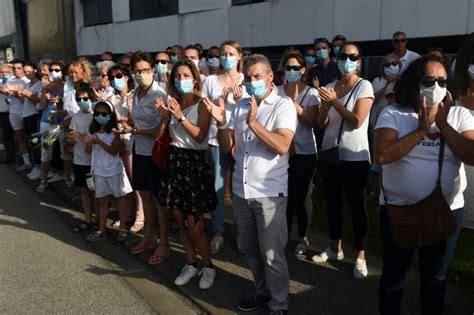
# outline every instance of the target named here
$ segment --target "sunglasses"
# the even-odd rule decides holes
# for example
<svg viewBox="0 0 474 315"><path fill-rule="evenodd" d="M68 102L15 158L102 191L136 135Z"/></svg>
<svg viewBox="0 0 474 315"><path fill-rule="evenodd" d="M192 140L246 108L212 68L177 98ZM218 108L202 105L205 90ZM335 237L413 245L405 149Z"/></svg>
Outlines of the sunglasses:
<svg viewBox="0 0 474 315"><path fill-rule="evenodd" d="M387 68L391 66L396 66L399 64L396 62L391 62L393 63L388 63L384 64L384 67Z"/></svg>
<svg viewBox="0 0 474 315"><path fill-rule="evenodd" d="M217 55L209 55L208 54L207 59L215 58L219 58L219 56Z"/></svg>
<svg viewBox="0 0 474 315"><path fill-rule="evenodd" d="M307 57L314 57L315 59L316 55L314 54L306 54Z"/></svg>
<svg viewBox="0 0 474 315"><path fill-rule="evenodd" d="M354 62L355 61L359 60L359 55L357 54L350 54L342 53L339 55L339 59L341 60L345 60L349 58L349 60Z"/></svg>
<svg viewBox="0 0 474 315"><path fill-rule="evenodd" d="M286 71L300 71L302 68L302 66L295 66L287 65L286 67Z"/></svg>
<svg viewBox="0 0 474 315"><path fill-rule="evenodd" d="M58 73L61 72L61 69L57 69L56 67L56 69L50 68L49 69L50 72L54 72Z"/></svg>
<svg viewBox="0 0 474 315"><path fill-rule="evenodd" d="M132 65L131 64L121 63L121 66L128 68Z"/></svg>
<svg viewBox="0 0 474 315"><path fill-rule="evenodd" d="M406 38L402 38L400 39L394 39L393 42L396 43L405 43L406 42Z"/></svg>
<svg viewBox="0 0 474 315"><path fill-rule="evenodd" d="M165 65L169 63L169 61L167 60L156 60L157 65L159 63Z"/></svg>
<svg viewBox="0 0 474 315"><path fill-rule="evenodd" d="M123 74L122 73L118 73L114 75L108 76L110 81L114 80L115 78L119 79L123 78Z"/></svg>
<svg viewBox="0 0 474 315"><path fill-rule="evenodd" d="M446 77L441 77L443 78L436 78L438 79L430 78L422 78L421 82L419 83L425 87L432 87L436 81L441 88L445 88L447 85L447 81Z"/></svg>
<svg viewBox="0 0 474 315"><path fill-rule="evenodd" d="M82 101L86 102L90 100L90 98L89 97L85 97L83 98L76 98L76 102L78 103Z"/></svg>
<svg viewBox="0 0 474 315"><path fill-rule="evenodd" d="M96 112L95 111L94 116L99 116L106 117L110 114L109 113L105 112Z"/></svg>

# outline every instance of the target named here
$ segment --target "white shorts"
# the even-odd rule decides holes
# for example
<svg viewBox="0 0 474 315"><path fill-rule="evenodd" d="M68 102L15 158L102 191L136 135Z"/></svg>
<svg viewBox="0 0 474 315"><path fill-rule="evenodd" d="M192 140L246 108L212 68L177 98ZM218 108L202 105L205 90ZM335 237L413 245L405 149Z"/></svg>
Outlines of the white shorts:
<svg viewBox="0 0 474 315"><path fill-rule="evenodd" d="M94 176L95 186L95 198L100 198L105 197L111 195L118 198L124 196L133 191L133 190L125 172L123 169L122 173L113 176L107 177L96 175Z"/></svg>
<svg viewBox="0 0 474 315"><path fill-rule="evenodd" d="M15 131L24 129L23 122L22 113L9 113L9 120L13 130Z"/></svg>
<svg viewBox="0 0 474 315"><path fill-rule="evenodd" d="M50 146L48 150L46 152L43 148L44 140L42 136L41 141L41 162L48 162L52 160L53 152L53 147L55 146ZM40 125L40 132L49 131L50 131L56 127L58 126L56 125L51 125L48 123L41 122Z"/></svg>

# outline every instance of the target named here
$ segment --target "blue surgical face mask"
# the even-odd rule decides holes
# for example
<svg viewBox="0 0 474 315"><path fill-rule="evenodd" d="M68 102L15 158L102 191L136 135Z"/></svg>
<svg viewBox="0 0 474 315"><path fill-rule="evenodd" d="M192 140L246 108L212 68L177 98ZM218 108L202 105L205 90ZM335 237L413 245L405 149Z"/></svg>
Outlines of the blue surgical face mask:
<svg viewBox="0 0 474 315"><path fill-rule="evenodd" d="M4 83L10 79L11 79L11 76L4 75L2 78L2 82Z"/></svg>
<svg viewBox="0 0 474 315"><path fill-rule="evenodd" d="M316 56L318 60L323 60L328 58L329 57L329 53L327 49L321 49L316 51Z"/></svg>
<svg viewBox="0 0 474 315"><path fill-rule="evenodd" d="M109 114L104 117L105 116L99 115L98 115L93 118L102 126L106 125L110 120L110 116Z"/></svg>
<svg viewBox="0 0 474 315"><path fill-rule="evenodd" d="M335 55L338 55L340 51L341 47L339 46L333 46L333 51Z"/></svg>
<svg viewBox="0 0 474 315"><path fill-rule="evenodd" d="M314 64L316 60L316 58L312 56L305 56L305 60L307 64Z"/></svg>
<svg viewBox="0 0 474 315"><path fill-rule="evenodd" d="M338 68L340 72L344 75L349 75L353 73L358 67L358 61L352 61L348 58L345 60L339 60L338 63Z"/></svg>
<svg viewBox="0 0 474 315"><path fill-rule="evenodd" d="M221 56L220 58L220 62L223 67L225 70L229 70L233 69L237 67L238 61L236 56Z"/></svg>
<svg viewBox="0 0 474 315"><path fill-rule="evenodd" d="M212 68L216 69L215 68L219 67L220 63L220 59L218 58L209 58L207 61L207 65L211 68Z"/></svg>
<svg viewBox="0 0 474 315"><path fill-rule="evenodd" d="M168 67L167 64L163 64L159 63L155 65L155 72L159 74L160 75L164 75L168 71Z"/></svg>
<svg viewBox="0 0 474 315"><path fill-rule="evenodd" d="M77 104L81 110L85 113L89 111L91 109L92 105L91 101L89 100L87 101L83 101L77 102Z"/></svg>
<svg viewBox="0 0 474 315"><path fill-rule="evenodd" d="M174 84L179 93L183 95L187 93L189 93L193 91L194 87L194 82L191 78L190 80L180 80L182 81L177 80L176 79Z"/></svg>
<svg viewBox="0 0 474 315"><path fill-rule="evenodd" d="M258 98L260 98L266 93L268 89L266 85L265 80L259 80L257 81L253 81L245 84L246 90L248 94L252 96L252 95Z"/></svg>
<svg viewBox="0 0 474 315"><path fill-rule="evenodd" d="M120 91L122 91L124 88L126 84L125 78L121 77L123 78L115 78L111 83L112 87L117 90Z"/></svg>
<svg viewBox="0 0 474 315"><path fill-rule="evenodd" d="M178 62L179 59L177 55L172 55L171 57L171 61L174 65L177 61Z"/></svg>
<svg viewBox="0 0 474 315"><path fill-rule="evenodd" d="M301 79L301 72L299 71L291 70L289 71L285 71L285 79L290 83L296 83L300 81Z"/></svg>

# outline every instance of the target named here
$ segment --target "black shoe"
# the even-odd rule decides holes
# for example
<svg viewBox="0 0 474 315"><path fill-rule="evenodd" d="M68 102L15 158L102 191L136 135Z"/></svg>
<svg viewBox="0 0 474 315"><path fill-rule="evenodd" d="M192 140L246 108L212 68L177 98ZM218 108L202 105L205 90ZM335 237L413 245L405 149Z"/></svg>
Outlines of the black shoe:
<svg viewBox="0 0 474 315"><path fill-rule="evenodd" d="M238 306L238 310L246 312L255 310L267 304L271 299L270 297L265 296L261 295L256 292L254 292L249 295L243 300L239 302Z"/></svg>

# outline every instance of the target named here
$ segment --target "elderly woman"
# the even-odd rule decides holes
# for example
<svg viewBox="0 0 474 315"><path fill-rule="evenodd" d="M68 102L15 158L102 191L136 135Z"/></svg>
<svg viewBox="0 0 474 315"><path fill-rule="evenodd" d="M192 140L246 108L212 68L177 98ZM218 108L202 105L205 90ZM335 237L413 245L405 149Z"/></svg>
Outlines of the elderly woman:
<svg viewBox="0 0 474 315"><path fill-rule="evenodd" d="M111 85L111 83L108 77L108 73L109 69L115 66L115 62L106 60L107 61L102 61L97 63L97 76L96 80L92 81L91 84L98 99L99 100L106 100L114 94L114 89Z"/></svg>
<svg viewBox="0 0 474 315"><path fill-rule="evenodd" d="M446 285L446 272L456 244L463 215L465 179L462 163L474 164L474 118L465 108L458 106L452 107L453 99L448 89L449 83L449 71L440 57L426 56L412 63L403 74L396 88L396 104L386 108L378 118L375 134L375 160L383 166L382 190L380 216L383 250L383 268L379 290L379 307L382 314L400 314L400 304L408 272L416 250L394 242L396 234L392 233L394 221L389 221L388 204L393 218L398 207L415 204L432 194L440 181L442 195L452 211L457 227L452 235L430 245L424 245L418 248L420 276L421 280L421 314L442 314Z"/></svg>

